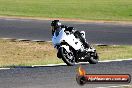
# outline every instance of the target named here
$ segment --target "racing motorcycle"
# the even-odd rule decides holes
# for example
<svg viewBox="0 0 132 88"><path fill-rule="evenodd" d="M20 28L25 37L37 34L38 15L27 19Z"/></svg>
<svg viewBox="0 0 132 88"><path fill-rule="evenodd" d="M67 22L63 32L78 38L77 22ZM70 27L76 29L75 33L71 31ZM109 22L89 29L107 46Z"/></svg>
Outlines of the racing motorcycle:
<svg viewBox="0 0 132 88"><path fill-rule="evenodd" d="M63 28L59 31L55 31L54 35L52 36L52 40L54 47L55 48L56 48L58 52L57 53L57 57L62 59L67 65L72 66L76 64L76 63L83 62L89 62L90 64L94 64L98 63L99 57L95 49L88 44L89 46L88 48L84 46L84 44L82 43L80 38L76 38L73 33L71 33L67 31L65 31L65 28ZM82 31L80 32L83 38L85 39L85 33L86 32Z"/></svg>

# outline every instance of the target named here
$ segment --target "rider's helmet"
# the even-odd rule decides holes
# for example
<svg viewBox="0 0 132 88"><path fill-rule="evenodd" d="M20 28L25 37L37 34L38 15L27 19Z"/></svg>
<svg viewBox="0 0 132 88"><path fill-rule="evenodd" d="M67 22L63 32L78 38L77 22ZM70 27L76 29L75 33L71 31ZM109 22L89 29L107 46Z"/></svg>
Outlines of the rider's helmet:
<svg viewBox="0 0 132 88"><path fill-rule="evenodd" d="M61 22L60 24L59 20L54 20L54 22L53 20L51 24L52 30L53 31L54 31L60 28L61 28Z"/></svg>

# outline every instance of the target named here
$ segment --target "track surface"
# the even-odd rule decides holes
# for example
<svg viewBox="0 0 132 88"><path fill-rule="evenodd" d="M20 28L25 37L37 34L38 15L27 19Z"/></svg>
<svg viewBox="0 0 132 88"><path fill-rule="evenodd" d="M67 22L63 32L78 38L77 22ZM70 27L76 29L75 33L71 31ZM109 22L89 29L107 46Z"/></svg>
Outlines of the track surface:
<svg viewBox="0 0 132 88"><path fill-rule="evenodd" d="M76 81L77 67L78 69L79 65L75 66L67 66L49 67L43 67L25 68L13 68L9 70L0 70L0 88L80 88ZM86 71L89 74L124 74L128 74L132 75L132 59L131 61L113 62L97 63L99 64L93 65L87 64L82 66ZM92 88L103 87L112 86L123 85L127 85L129 84L87 84L83 86L80 87L83 88ZM132 81L131 83L129 85L132 85Z"/></svg>
<svg viewBox="0 0 132 88"><path fill-rule="evenodd" d="M86 38L88 42L96 44L98 43L99 44L132 44L132 26L130 25L123 25L103 23L89 23L71 22L63 22L61 23L65 24L69 26L72 26L79 30L83 30L86 31ZM10 19L0 18L0 38L10 38L25 39L36 40L40 40L51 41L51 37L50 22L52 21L46 21L34 20L14 19Z"/></svg>

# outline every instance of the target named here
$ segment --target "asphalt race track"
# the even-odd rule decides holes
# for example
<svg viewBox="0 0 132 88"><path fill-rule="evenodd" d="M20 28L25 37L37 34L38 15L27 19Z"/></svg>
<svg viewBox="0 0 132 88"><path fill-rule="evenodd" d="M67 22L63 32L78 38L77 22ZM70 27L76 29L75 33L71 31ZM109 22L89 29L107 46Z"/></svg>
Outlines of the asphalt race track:
<svg viewBox="0 0 132 88"><path fill-rule="evenodd" d="M79 65L75 66L63 66L45 67L33 67L35 68L28 67L30 68L26 67L22 68L23 67L13 68L9 69L11 70L0 70L0 88L91 88L104 87L111 86L128 85L132 85L132 81L130 84L94 84L86 84L83 86L78 85L76 81L77 67L78 69ZM112 62L99 63L95 65L85 64L87 65L82 65L83 68L86 69L87 74L128 74L132 75L132 60L130 61Z"/></svg>
<svg viewBox="0 0 132 88"><path fill-rule="evenodd" d="M71 22L61 22L64 24L75 27L78 30L84 30L86 33L86 38L89 43L100 44L132 44L132 25L122 25L111 23L113 24L103 23L89 23ZM34 20L14 19L10 19L0 18L0 38L12 38L21 39L38 40L51 41L51 34L50 25L51 21Z"/></svg>
<svg viewBox="0 0 132 88"><path fill-rule="evenodd" d="M132 81L130 84L87 84L83 86L78 85L76 81L77 67L78 69L79 65L73 66L68 66L62 65L64 66L55 66L49 67L51 66L43 67L17 67L6 70L0 70L0 88L95 88L112 86L125 85L132 85ZM86 38L90 43L97 44L124 44L131 45L132 43L132 27L131 25L127 25L104 23L90 23L70 22L61 22L64 24L75 27L79 30L85 30L86 32ZM8 38L23 39L36 40L51 41L51 36L50 23L51 21L34 20L14 19L10 19L0 18L0 38ZM82 65L82 66L86 71L89 74L128 74L132 75L132 60L128 60L124 61L106 62L95 64L94 65L88 64Z"/></svg>

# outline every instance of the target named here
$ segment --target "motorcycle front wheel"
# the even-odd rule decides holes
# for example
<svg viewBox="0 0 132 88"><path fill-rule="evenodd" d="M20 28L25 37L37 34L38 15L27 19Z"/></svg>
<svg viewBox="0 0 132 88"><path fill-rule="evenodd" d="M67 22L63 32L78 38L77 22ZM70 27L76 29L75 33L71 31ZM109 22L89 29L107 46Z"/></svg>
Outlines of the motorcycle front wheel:
<svg viewBox="0 0 132 88"><path fill-rule="evenodd" d="M75 57L73 51L69 52L67 52L65 48L61 47L59 50L62 57L62 59L68 66L72 66L75 65Z"/></svg>

